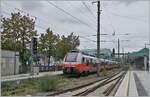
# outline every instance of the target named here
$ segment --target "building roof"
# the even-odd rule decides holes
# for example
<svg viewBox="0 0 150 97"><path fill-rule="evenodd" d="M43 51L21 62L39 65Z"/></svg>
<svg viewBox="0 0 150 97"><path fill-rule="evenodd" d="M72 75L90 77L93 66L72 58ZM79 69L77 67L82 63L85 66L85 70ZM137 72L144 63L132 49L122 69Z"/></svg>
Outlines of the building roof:
<svg viewBox="0 0 150 97"><path fill-rule="evenodd" d="M106 48L102 48L104 49L100 49L101 58L102 57L108 59L112 58L111 57L111 53L112 54L111 50ZM89 54L94 55L96 56L97 52L97 49L82 49L81 51Z"/></svg>
<svg viewBox="0 0 150 97"><path fill-rule="evenodd" d="M130 53L129 56L134 57L140 57L149 56L149 49L148 48L144 48L136 52Z"/></svg>

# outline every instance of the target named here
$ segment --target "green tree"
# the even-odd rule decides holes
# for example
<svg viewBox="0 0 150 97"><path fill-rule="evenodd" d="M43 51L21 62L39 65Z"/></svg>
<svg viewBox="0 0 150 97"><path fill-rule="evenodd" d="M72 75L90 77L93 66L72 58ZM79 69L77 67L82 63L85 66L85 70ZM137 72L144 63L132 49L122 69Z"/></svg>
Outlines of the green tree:
<svg viewBox="0 0 150 97"><path fill-rule="evenodd" d="M75 36L73 33L73 31L71 34L66 37L64 35L62 36L60 41L58 42L57 47L57 54L58 58L63 59L66 53L70 51L71 50L78 49L76 48L80 45L79 36Z"/></svg>
<svg viewBox="0 0 150 97"><path fill-rule="evenodd" d="M49 27L46 31L46 33L41 35L39 39L38 50L38 51L42 53L49 58L48 65L50 64L50 58L51 56L55 57L56 47L56 45L59 40L59 35L54 34L52 30L51 31Z"/></svg>
<svg viewBox="0 0 150 97"><path fill-rule="evenodd" d="M2 39L1 43L2 45L2 49L12 50L16 50L20 52L20 59L22 60L20 60L24 66L25 68L26 66L26 62L25 58L26 50L26 45L30 43L31 42L31 38L36 35L37 30L36 32L35 27L35 23L34 19L30 18L29 16L23 15L22 16L19 12L17 13L11 13L11 17L9 18L3 17L2 20L2 27L1 25L2 30L1 34Z"/></svg>

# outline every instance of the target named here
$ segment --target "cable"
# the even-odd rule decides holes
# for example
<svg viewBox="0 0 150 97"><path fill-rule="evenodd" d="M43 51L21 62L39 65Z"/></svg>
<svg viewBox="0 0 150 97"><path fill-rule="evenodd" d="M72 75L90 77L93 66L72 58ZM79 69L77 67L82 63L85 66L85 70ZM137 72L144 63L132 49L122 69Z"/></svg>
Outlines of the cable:
<svg viewBox="0 0 150 97"><path fill-rule="evenodd" d="M97 42L94 40L92 40L83 36L79 36L79 37L87 40L93 42ZM35 26L46 31L46 28L43 27L39 25L35 24ZM3 11L5 14L10 15L10 13ZM57 32L56 34L58 34Z"/></svg>
<svg viewBox="0 0 150 97"><path fill-rule="evenodd" d="M35 18L36 21L38 19L40 23L41 20L44 21L44 19L42 19L33 15L30 15L29 13L26 12L25 11L15 7L9 4L7 4L7 3L3 2L3 4L13 7L13 9L18 11L28 16ZM46 31L47 28L44 27L40 25L37 24L35 24L35 26L43 30ZM5 13L5 14L10 15L11 14L5 11L2 12ZM10 9L12 10L12 8L9 8ZM7 7L8 8L8 7ZM14 12L14 11L13 11ZM57 33L56 34L57 34Z"/></svg>
<svg viewBox="0 0 150 97"><path fill-rule="evenodd" d="M92 15L95 20L96 18L96 17L89 7L88 7L84 1L81 1L82 3L87 9L91 14Z"/></svg>
<svg viewBox="0 0 150 97"><path fill-rule="evenodd" d="M80 37L88 40L93 42L97 42L95 41L82 36L80 36ZM35 26L45 30L45 28L39 25L35 24ZM22 12L23 13L27 13L17 8L14 9L16 9ZM34 16L33 16L31 17L36 17ZM29 15L28 12L27 14Z"/></svg>
<svg viewBox="0 0 150 97"><path fill-rule="evenodd" d="M96 41L90 39L83 36L79 36L79 37L87 40L95 43ZM35 26L46 31L46 28L43 27L39 25L35 24ZM11 14L5 11L2 12L8 15L9 15ZM57 32L56 34L58 34Z"/></svg>
<svg viewBox="0 0 150 97"><path fill-rule="evenodd" d="M16 10L27 15L31 17L33 17L38 20L40 21L38 22L43 21L43 23L49 23L47 21L43 19L33 15L27 12L22 9L16 8L16 7L5 2L3 2L3 4L8 5L8 6L6 7L8 8L9 5L10 6L13 8L9 8L9 9L13 10L11 9L14 8Z"/></svg>
<svg viewBox="0 0 150 97"><path fill-rule="evenodd" d="M81 9L77 11L80 11L80 13L82 13L84 17L84 20L86 18L87 20L90 20L91 23L94 24L94 26L96 26L96 19L93 19L93 18L89 18L89 16L87 16L87 14L86 15L84 15L84 12L81 11ZM72 8L73 5L69 1L68 3L71 7ZM82 3L82 2L81 2ZM79 14L78 15L79 15ZM85 17L86 16L86 17Z"/></svg>
<svg viewBox="0 0 150 97"><path fill-rule="evenodd" d="M109 13L115 16L116 16L129 19L140 21L144 22L148 22L148 21L134 17L122 15L116 14L118 13L111 12L107 10Z"/></svg>
<svg viewBox="0 0 150 97"><path fill-rule="evenodd" d="M97 42L94 40L90 39L83 36L79 36L79 37L93 42Z"/></svg>
<svg viewBox="0 0 150 97"><path fill-rule="evenodd" d="M46 30L46 28L42 26L35 24L35 26L39 28L44 30L45 32ZM0 11L3 12L5 14L9 15L11 14L5 11ZM58 34L57 32L56 34Z"/></svg>
<svg viewBox="0 0 150 97"><path fill-rule="evenodd" d="M61 11L75 19L79 22L83 24L84 24L89 27L95 31L97 30L95 29L88 24L84 22L78 18L74 16L70 13L66 11L58 6L47 0L48 3Z"/></svg>
<svg viewBox="0 0 150 97"><path fill-rule="evenodd" d="M86 4L84 1L81 1L81 2L91 14L92 15L94 20L90 19L92 23L93 22L95 24L96 24L97 20L96 22L96 17L92 11ZM105 33L106 33L106 29L105 28L101 26L101 27L104 32ZM96 26L97 25L95 25L95 26Z"/></svg>

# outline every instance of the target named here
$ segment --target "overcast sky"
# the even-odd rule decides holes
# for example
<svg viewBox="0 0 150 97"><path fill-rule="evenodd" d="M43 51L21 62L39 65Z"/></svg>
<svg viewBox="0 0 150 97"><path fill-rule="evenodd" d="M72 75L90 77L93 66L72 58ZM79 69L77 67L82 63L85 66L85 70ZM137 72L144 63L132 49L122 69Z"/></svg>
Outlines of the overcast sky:
<svg viewBox="0 0 150 97"><path fill-rule="evenodd" d="M80 39L81 43L79 48L81 49L86 48L96 48L96 42L90 41L92 40L96 41L96 36L89 36L92 35L96 35L97 23L97 14L96 16L97 10L97 6L96 4L92 4L92 1L83 1L85 2L79 1L58 1L32 0L2 0L1 2L2 12L3 16L10 16L11 11L12 12L16 12L20 11L24 14L29 14L32 18L36 17L36 28L38 32L38 34L43 33L45 33L45 29L49 27L56 33L60 34L61 35L68 35L72 32L74 32L76 36L77 35L81 36ZM101 36L101 40L110 41L115 41L113 42L101 42L101 48L111 48L109 49L116 48L117 50L117 43L118 37L121 41L121 52L123 47L125 52L129 52L137 50L143 48L145 43L149 43L149 5L148 1L123 0L119 1L118 0L114 1L103 1L105 0L101 1L101 33L104 34L109 34L104 36ZM69 15L67 14L58 8L64 9L67 13L71 14ZM116 36L111 35L115 32ZM53 6L52 4L56 5L58 7ZM124 35L122 34L126 34L129 33L129 35ZM122 41L124 40L130 40L128 41ZM86 39L84 38L82 37L86 37ZM69 16L72 15L73 17Z"/></svg>

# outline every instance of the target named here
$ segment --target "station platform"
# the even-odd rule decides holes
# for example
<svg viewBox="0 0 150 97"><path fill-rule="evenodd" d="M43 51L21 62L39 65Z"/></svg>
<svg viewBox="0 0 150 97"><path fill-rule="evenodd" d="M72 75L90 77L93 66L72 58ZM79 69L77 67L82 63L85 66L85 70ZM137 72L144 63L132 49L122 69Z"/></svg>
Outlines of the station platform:
<svg viewBox="0 0 150 97"><path fill-rule="evenodd" d="M145 71L141 71L131 70L132 71L128 71L125 76L116 93L115 96L150 96L150 72Z"/></svg>
<svg viewBox="0 0 150 97"><path fill-rule="evenodd" d="M41 72L37 75L30 75L29 73L27 74L21 74L6 76L1 76L1 82L10 81L21 80L31 78L36 78L48 75L56 75L63 74L63 72L61 71L56 71L54 72Z"/></svg>

